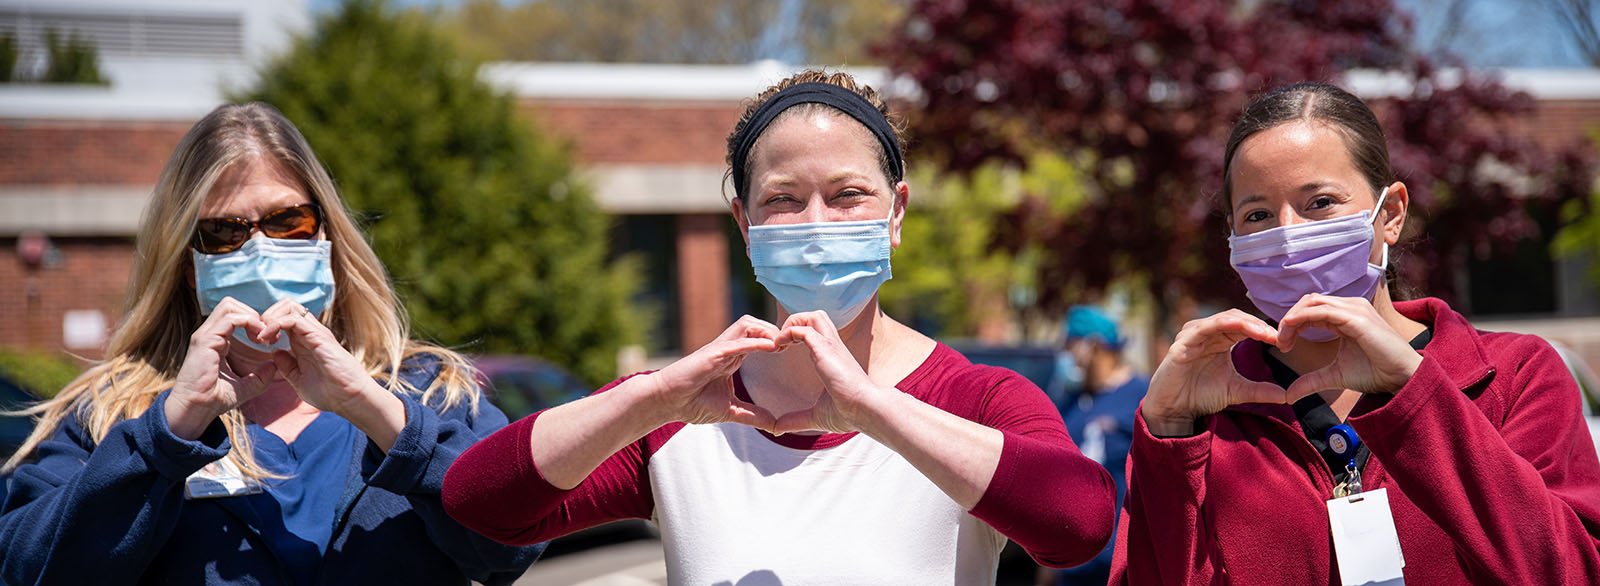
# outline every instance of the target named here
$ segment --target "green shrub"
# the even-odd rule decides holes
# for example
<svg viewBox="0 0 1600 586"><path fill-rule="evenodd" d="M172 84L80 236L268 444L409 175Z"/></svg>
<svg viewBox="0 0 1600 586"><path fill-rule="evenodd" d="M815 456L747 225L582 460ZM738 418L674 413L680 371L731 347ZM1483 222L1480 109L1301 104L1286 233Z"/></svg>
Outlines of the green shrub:
<svg viewBox="0 0 1600 586"><path fill-rule="evenodd" d="M12 348L0 348L0 375L12 380L25 390L41 398L50 398L81 373L82 369L73 359L54 353ZM4 406L12 409L16 406Z"/></svg>

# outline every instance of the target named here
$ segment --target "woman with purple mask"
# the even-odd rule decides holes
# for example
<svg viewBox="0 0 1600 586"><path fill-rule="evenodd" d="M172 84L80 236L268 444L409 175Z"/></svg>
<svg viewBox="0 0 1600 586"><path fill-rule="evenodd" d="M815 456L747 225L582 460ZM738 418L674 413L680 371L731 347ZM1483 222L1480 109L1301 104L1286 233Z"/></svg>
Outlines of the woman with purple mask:
<svg viewBox="0 0 1600 586"><path fill-rule="evenodd" d="M1577 385L1552 347L1535 336L1478 331L1440 299L1394 300L1387 272L1390 247L1398 244L1408 215L1409 193L1390 169L1384 134L1371 110L1357 98L1332 85L1305 82L1273 91L1247 107L1226 145L1222 199L1230 226L1230 259L1256 307L1276 324L1235 308L1185 325L1155 373L1137 418L1111 583L1352 584L1591 584L1600 573L1600 465L1582 420Z"/></svg>

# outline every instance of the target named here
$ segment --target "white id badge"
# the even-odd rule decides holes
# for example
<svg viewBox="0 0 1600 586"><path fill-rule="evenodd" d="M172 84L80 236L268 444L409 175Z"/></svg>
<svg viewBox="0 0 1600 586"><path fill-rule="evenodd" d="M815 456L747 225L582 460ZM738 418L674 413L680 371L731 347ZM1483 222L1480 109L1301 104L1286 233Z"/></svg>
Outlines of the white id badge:
<svg viewBox="0 0 1600 586"><path fill-rule="evenodd" d="M1342 584L1346 586L1404 586L1402 569L1405 565L1385 488L1327 501L1334 549Z"/></svg>
<svg viewBox="0 0 1600 586"><path fill-rule="evenodd" d="M197 499L225 497L260 493L263 489L259 483L244 477L237 465L227 457L212 462L189 476L185 482L185 499Z"/></svg>

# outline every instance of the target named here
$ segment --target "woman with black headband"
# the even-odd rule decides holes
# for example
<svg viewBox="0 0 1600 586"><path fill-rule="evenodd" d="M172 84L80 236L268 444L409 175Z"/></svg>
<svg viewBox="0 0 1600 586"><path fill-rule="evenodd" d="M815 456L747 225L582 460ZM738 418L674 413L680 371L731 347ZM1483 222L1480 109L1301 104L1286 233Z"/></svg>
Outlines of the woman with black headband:
<svg viewBox="0 0 1600 586"><path fill-rule="evenodd" d="M445 479L445 509L461 523L503 543L533 543L619 518L652 518L660 525L672 584L993 584L999 551L1009 537L1044 565L1071 566L1092 558L1108 540L1113 522L1113 487L1106 471L1077 451L1047 396L1015 372L972 364L955 351L889 318L878 309L876 288L890 277L889 254L897 245L908 194L898 134L875 92L846 75L807 71L767 89L748 107L727 141L735 197L730 208L747 244L757 278L781 304L781 327L746 315L707 345L662 370L625 378L582 400L529 416L484 440L459 458Z"/></svg>

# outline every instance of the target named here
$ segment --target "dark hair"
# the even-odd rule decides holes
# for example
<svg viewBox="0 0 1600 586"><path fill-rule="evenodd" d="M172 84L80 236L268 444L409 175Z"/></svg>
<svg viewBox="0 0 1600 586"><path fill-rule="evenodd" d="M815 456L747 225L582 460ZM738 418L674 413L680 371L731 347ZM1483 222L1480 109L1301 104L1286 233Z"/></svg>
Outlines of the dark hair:
<svg viewBox="0 0 1600 586"><path fill-rule="evenodd" d="M846 73L840 72L829 73L821 70L806 70L789 77L769 87L747 103L739 119L726 139L727 151L725 160L729 167L724 176L725 185L732 177L734 161L742 132L765 103L782 90L804 83L821 83L841 87L859 95L879 111L889 123L901 151L905 151L904 124L890 114L889 108L878 92ZM843 116L848 115L831 106L818 103L806 103L787 108L772 124L791 116L807 115L820 111L827 111ZM886 178L895 178L897 164L877 141L873 141L873 146L878 156L880 169ZM746 161L753 158L755 147L746 155ZM736 183L748 184L750 178L746 176ZM747 194L735 193L743 201ZM758 139L755 146L760 144Z"/></svg>
<svg viewBox="0 0 1600 586"><path fill-rule="evenodd" d="M1390 164L1385 135L1374 113L1361 99L1334 85L1318 82L1303 82L1275 89L1251 103L1234 126L1227 142L1224 156L1223 185L1219 200L1225 212L1231 213L1231 166L1238 148L1244 141L1258 133L1292 121L1313 121L1325 124L1341 135L1353 162L1376 193L1392 182L1394 176Z"/></svg>
<svg viewBox="0 0 1600 586"><path fill-rule="evenodd" d="M1385 134L1374 113L1361 99L1334 85L1320 82L1301 82L1272 90L1250 104L1233 127L1226 145L1223 172L1223 185L1219 200L1223 213L1232 216L1231 166L1239 145L1255 134L1292 121L1313 121L1326 124L1341 136L1353 163L1376 194L1394 181ZM1389 286L1391 297L1397 300L1416 297L1418 293L1398 278L1401 251L1396 247L1390 247L1385 280Z"/></svg>

